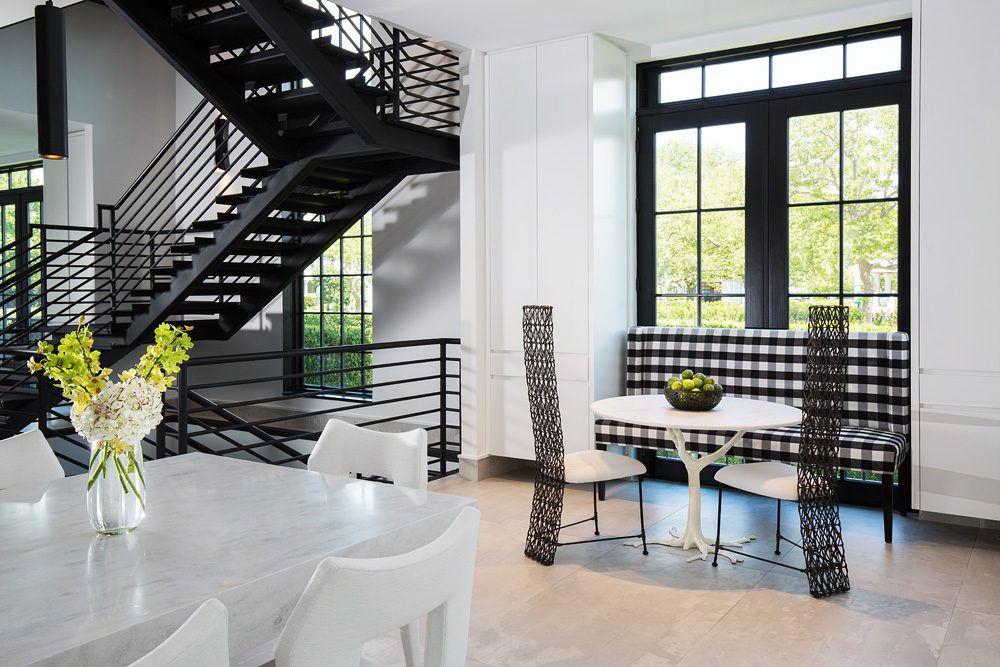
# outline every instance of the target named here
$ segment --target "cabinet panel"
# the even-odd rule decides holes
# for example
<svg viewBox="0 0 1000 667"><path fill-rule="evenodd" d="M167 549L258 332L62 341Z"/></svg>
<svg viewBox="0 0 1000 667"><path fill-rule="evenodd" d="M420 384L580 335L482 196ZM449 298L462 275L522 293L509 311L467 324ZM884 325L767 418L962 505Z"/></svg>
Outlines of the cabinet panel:
<svg viewBox="0 0 1000 667"><path fill-rule="evenodd" d="M491 453L500 456L529 460L535 460L533 433L525 377L494 376L492 380L492 402L491 411L492 433ZM589 383L560 379L558 386L565 449L567 453L589 449L594 420L590 411Z"/></svg>
<svg viewBox="0 0 1000 667"><path fill-rule="evenodd" d="M520 49L491 55L487 59L489 74L489 197L491 321L492 350L516 350L522 347L521 306L538 302L536 243L537 232L536 105L535 49Z"/></svg>
<svg viewBox="0 0 1000 667"><path fill-rule="evenodd" d="M996 520L1000 520L1000 410L964 410L957 408L940 408L926 407L921 410L920 425L921 444L920 463L920 508L927 511Z"/></svg>
<svg viewBox="0 0 1000 667"><path fill-rule="evenodd" d="M1000 18L1000 7L995 0L971 0L963 5L960 13L950 0L925 0L922 5L920 123L920 251L919 274L920 300L920 363L923 368L975 370L1000 372L1000 347L996 343L1000 320L1000 308L996 308L996 294L1000 286L1000 262L996 262L996 249L1000 244L1000 230L991 196L1000 178L1000 165L992 148L1000 144L1000 130L996 110L1000 104L1000 88L996 65L1000 60L1000 41L995 38L995 27Z"/></svg>
<svg viewBox="0 0 1000 667"><path fill-rule="evenodd" d="M590 346L590 248L591 218L590 163L590 103L589 38L580 37L541 45L537 49L537 147L538 293L540 302L554 306L555 347L557 352L587 354Z"/></svg>

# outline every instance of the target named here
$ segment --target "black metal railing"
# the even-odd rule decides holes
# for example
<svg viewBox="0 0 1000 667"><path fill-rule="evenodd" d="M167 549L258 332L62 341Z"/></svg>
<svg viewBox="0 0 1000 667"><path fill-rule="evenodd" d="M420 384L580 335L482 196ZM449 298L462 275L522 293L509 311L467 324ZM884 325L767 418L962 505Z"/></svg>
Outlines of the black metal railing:
<svg viewBox="0 0 1000 667"><path fill-rule="evenodd" d="M183 366L174 392L170 393L163 424L157 429L155 457L162 457L194 451L247 458L278 465L303 465L328 418L341 418L361 426L377 428L423 428L428 431L428 471L432 479L457 472L461 440L459 339L442 338L361 345L350 345L197 358ZM342 355L347 358L371 356L372 362L356 368L290 373L284 369L298 367L290 362L320 355ZM351 385L334 389L327 387L289 391L285 388L306 378L328 374L357 378ZM369 400L356 399L362 391L372 392Z"/></svg>
<svg viewBox="0 0 1000 667"><path fill-rule="evenodd" d="M450 50L425 39L411 36L398 27L325 0L313 0L304 2L325 12L332 18L332 25L313 32L318 37L329 37L332 45L363 56L366 62L356 73L368 85L392 92L394 97L385 104L383 115L394 120L416 124L430 129L449 130L458 128L460 81L458 56Z"/></svg>

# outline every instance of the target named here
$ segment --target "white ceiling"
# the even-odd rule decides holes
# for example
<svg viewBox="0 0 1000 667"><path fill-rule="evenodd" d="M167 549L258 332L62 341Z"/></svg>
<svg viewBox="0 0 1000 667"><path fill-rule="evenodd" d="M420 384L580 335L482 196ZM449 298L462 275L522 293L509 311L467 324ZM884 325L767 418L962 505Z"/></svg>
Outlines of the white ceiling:
<svg viewBox="0 0 1000 667"><path fill-rule="evenodd" d="M344 4L369 15L378 16L436 40L487 51L590 32L601 33L626 44L651 45L672 40L871 5L882 4L884 0L503 0L343 0Z"/></svg>
<svg viewBox="0 0 1000 667"><path fill-rule="evenodd" d="M44 4L44 0L0 0L0 27L19 22L34 17L34 7L40 4ZM54 0L53 5L60 7L65 7L76 3L83 0Z"/></svg>

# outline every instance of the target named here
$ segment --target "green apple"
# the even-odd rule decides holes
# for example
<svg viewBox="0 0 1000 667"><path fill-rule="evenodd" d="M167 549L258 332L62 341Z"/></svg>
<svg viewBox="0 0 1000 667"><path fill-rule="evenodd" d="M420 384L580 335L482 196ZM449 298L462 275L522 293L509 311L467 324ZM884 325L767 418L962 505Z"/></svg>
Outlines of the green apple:
<svg viewBox="0 0 1000 667"><path fill-rule="evenodd" d="M692 382L694 387L696 388L700 388L704 384L703 379L696 377L692 380Z"/></svg>
<svg viewBox="0 0 1000 667"><path fill-rule="evenodd" d="M681 378L686 380L694 377L694 372L689 369L682 371Z"/></svg>
<svg viewBox="0 0 1000 667"><path fill-rule="evenodd" d="M672 386L675 382L679 382L679 378L675 377L670 377L667 381L667 386Z"/></svg>
<svg viewBox="0 0 1000 667"><path fill-rule="evenodd" d="M716 388L714 384L710 383L706 383L700 388L705 392L714 392Z"/></svg>
<svg viewBox="0 0 1000 667"><path fill-rule="evenodd" d="M698 372L700 373L695 373L693 377L695 379L699 379L704 381L706 378L705 374Z"/></svg>
<svg viewBox="0 0 1000 667"><path fill-rule="evenodd" d="M683 389L686 390L690 390L694 388L694 384L693 380L689 379L684 379L682 382Z"/></svg>
<svg viewBox="0 0 1000 667"><path fill-rule="evenodd" d="M681 390L683 387L682 383L679 380L674 382L669 387L673 390Z"/></svg>

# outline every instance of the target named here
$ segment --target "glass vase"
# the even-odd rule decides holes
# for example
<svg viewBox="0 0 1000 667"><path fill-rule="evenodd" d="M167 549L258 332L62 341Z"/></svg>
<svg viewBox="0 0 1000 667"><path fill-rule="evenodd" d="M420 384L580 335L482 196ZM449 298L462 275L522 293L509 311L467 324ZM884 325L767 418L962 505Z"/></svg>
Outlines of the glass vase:
<svg viewBox="0 0 1000 667"><path fill-rule="evenodd" d="M87 501L89 519L94 529L100 534L115 535L131 532L140 524L145 515L146 491L144 477L141 445L112 440L91 443L91 459L88 472Z"/></svg>

